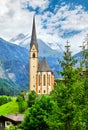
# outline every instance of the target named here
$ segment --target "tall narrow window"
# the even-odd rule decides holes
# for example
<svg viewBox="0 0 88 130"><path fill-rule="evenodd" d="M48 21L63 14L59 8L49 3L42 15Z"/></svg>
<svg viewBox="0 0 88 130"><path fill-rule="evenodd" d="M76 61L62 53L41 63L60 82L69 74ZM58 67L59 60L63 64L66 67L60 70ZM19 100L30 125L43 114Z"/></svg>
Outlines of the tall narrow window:
<svg viewBox="0 0 88 130"><path fill-rule="evenodd" d="M49 74L48 78L49 86L50 84L50 76Z"/></svg>
<svg viewBox="0 0 88 130"><path fill-rule="evenodd" d="M44 92L45 93L46 93L45 89Z"/></svg>
<svg viewBox="0 0 88 130"><path fill-rule="evenodd" d="M40 87L40 74L38 77L38 82Z"/></svg>
<svg viewBox="0 0 88 130"><path fill-rule="evenodd" d="M35 58L35 53L33 53L33 58Z"/></svg>
<svg viewBox="0 0 88 130"><path fill-rule="evenodd" d="M43 75L43 84L45 87L46 83L46 77L47 76Z"/></svg>

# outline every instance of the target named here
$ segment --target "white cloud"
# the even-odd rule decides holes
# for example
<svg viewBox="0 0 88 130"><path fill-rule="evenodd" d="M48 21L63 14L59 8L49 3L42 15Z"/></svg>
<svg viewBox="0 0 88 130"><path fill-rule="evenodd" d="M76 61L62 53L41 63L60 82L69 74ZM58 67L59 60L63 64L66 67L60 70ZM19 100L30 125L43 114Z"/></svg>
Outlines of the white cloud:
<svg viewBox="0 0 88 130"><path fill-rule="evenodd" d="M40 8L41 12L42 11L47 8L49 4L49 0L20 0L21 2L22 4L23 2L24 7L28 7L27 6L34 8L32 9Z"/></svg>
<svg viewBox="0 0 88 130"><path fill-rule="evenodd" d="M0 16L3 16L8 10L7 6L5 5L7 4L6 0L2 0L4 1L0 1L0 6L1 4L0 9Z"/></svg>
<svg viewBox="0 0 88 130"><path fill-rule="evenodd" d="M76 6L74 9L70 10L70 5L63 4L62 8L58 5L57 4L54 10L54 13L49 11L45 11L42 15L40 11L44 11L49 5L49 0L2 0L4 1L0 1L0 37L2 37L6 39L7 40L12 39L10 38L14 37L20 33L24 33L25 34L29 33L31 36L32 22L33 14L37 13L35 12L37 11L30 11L30 12L26 9L27 5L27 4L35 10L35 9L39 8L40 12L40 14L37 14L36 17L36 27L37 37L41 39L45 42L47 43L49 42L55 44L55 43L59 43L65 45L66 43L67 38L62 38L63 34L67 31L71 32L72 31L80 31L80 33L71 37L69 36L68 40L72 42L70 42L72 45L72 49L75 53L75 49L77 51L79 51L78 47L82 42L83 36L84 38L87 32L88 34L88 12L84 10L82 6ZM47 28L43 28L44 24L46 27ZM78 46L77 44L78 42ZM45 20L45 23L44 22Z"/></svg>
<svg viewBox="0 0 88 130"><path fill-rule="evenodd" d="M61 26L62 24L62 29L66 30L64 29L69 30L81 30L88 29L88 12L86 12L81 8L78 7L74 10L68 11L68 10L65 12L67 16L66 15L66 20L62 22L62 23Z"/></svg>
<svg viewBox="0 0 88 130"><path fill-rule="evenodd" d="M21 4L20 1L17 1L13 0L13 2L9 2L9 0L6 0L5 3L6 4L4 4L0 3L1 4L2 4L2 9L1 7L2 11L0 11L4 13L2 14L4 15L0 14L0 31L1 29L0 33L0 37L3 37L7 39L7 40L12 37L13 37L18 34L22 32L23 33L25 33L30 32L32 23L32 19L34 12L28 12L28 10L25 10L21 8ZM6 11L4 11L4 8L6 8Z"/></svg>

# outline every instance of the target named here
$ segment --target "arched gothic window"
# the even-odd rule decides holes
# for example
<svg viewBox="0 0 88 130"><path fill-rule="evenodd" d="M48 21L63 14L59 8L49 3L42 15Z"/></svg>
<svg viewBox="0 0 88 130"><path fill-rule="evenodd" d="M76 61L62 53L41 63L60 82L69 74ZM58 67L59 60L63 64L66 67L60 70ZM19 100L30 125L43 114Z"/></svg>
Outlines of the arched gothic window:
<svg viewBox="0 0 88 130"><path fill-rule="evenodd" d="M33 58L35 58L35 53L33 53Z"/></svg>

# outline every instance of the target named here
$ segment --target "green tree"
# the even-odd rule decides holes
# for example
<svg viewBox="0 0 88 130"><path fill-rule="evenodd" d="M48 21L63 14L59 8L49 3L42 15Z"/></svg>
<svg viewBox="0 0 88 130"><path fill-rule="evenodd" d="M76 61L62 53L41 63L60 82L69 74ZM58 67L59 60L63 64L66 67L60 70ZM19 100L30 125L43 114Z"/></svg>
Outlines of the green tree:
<svg viewBox="0 0 88 130"><path fill-rule="evenodd" d="M28 107L33 107L31 106L35 103L36 99L38 96L35 91L30 91L28 95L28 100L27 101Z"/></svg>
<svg viewBox="0 0 88 130"><path fill-rule="evenodd" d="M83 115L82 112L83 106L82 108L83 103L82 103L84 95L84 85L82 81L80 79L80 75L81 69L79 68L75 68L76 60L72 56L70 51L70 47L67 41L67 45L65 47L66 50L65 50L63 58L63 61L60 62L61 66L62 66L63 70L61 73L61 76L62 74L64 80L60 84L58 81L58 83L54 90L51 94L53 100L57 102L59 109L59 114L57 115L60 122L59 127L60 125L60 130L85 130L84 122L82 116Z"/></svg>
<svg viewBox="0 0 88 130"><path fill-rule="evenodd" d="M88 128L88 33L83 44L81 47L82 47L82 52L81 53L82 57L81 66L83 70L82 78L84 82L84 88L85 92L84 95L85 95L84 98L84 102L83 100L84 104L84 113L83 118L85 121L85 123L84 123L86 127L87 130Z"/></svg>
<svg viewBox="0 0 88 130"><path fill-rule="evenodd" d="M25 99L24 96L21 92L18 96L16 101L18 102L19 112L22 113L24 112L27 106L26 101L25 103Z"/></svg>
<svg viewBox="0 0 88 130"><path fill-rule="evenodd" d="M55 102L51 100L51 97L43 95L43 96L38 98L35 103L36 104L32 105L32 107L28 109L28 111L25 117L24 121L22 125L23 126L23 130L57 130L58 128L57 121L56 123L57 119L55 118L57 118L56 114L58 109L57 110L57 106Z"/></svg>
<svg viewBox="0 0 88 130"><path fill-rule="evenodd" d="M0 105L2 105L11 101L11 97L7 96L0 96Z"/></svg>

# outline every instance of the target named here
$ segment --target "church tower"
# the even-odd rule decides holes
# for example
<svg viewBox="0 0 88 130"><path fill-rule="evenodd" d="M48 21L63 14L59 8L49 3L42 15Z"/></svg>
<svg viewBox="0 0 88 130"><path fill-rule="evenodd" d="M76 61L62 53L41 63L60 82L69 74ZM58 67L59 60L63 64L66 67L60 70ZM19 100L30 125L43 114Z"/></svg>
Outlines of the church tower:
<svg viewBox="0 0 88 130"><path fill-rule="evenodd" d="M29 65L30 69L30 90L34 90L37 94L41 95L42 94L49 94L54 88L54 75L48 64L46 60L46 58L42 58L44 59L42 61L38 61L38 45L36 35L35 19L35 15L33 18L33 22L32 33L30 45L30 67Z"/></svg>
<svg viewBox="0 0 88 130"><path fill-rule="evenodd" d="M38 63L38 47L36 35L35 19L35 15L33 18L33 22L32 33L30 47L30 68L29 66L30 70L30 90L34 90L36 93L37 87L37 80L36 82L37 77Z"/></svg>

